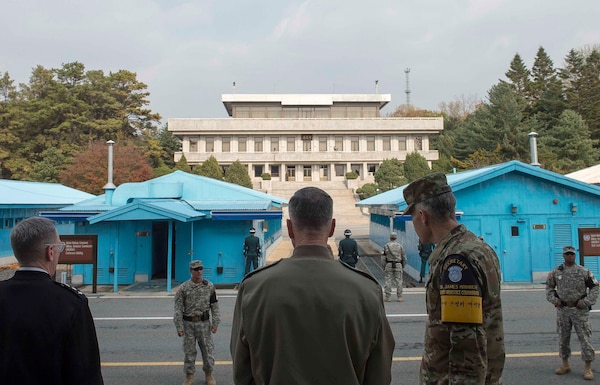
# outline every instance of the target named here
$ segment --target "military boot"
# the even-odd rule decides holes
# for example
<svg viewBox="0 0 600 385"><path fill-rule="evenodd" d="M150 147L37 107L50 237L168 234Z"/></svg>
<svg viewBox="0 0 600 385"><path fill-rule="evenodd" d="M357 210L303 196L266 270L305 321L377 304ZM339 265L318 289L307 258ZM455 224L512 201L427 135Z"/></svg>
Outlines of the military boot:
<svg viewBox="0 0 600 385"><path fill-rule="evenodd" d="M563 358L562 360L563 362L561 366L555 370L555 374L560 375L565 374L570 372L571 370L569 363L568 358Z"/></svg>
<svg viewBox="0 0 600 385"><path fill-rule="evenodd" d="M391 302L391 295L386 295L384 301L387 302Z"/></svg>
<svg viewBox="0 0 600 385"><path fill-rule="evenodd" d="M398 296L397 299L398 302L403 302L404 300L402 296Z"/></svg>
<svg viewBox="0 0 600 385"><path fill-rule="evenodd" d="M212 374L212 372L206 372L205 377L206 375L206 384L209 385L216 385L216 382Z"/></svg>
<svg viewBox="0 0 600 385"><path fill-rule="evenodd" d="M186 378L182 385L193 385L194 378L194 374L186 374Z"/></svg>
<svg viewBox="0 0 600 385"><path fill-rule="evenodd" d="M584 378L586 380L593 380L594 377L593 372L591 366L591 361L585 361Z"/></svg>

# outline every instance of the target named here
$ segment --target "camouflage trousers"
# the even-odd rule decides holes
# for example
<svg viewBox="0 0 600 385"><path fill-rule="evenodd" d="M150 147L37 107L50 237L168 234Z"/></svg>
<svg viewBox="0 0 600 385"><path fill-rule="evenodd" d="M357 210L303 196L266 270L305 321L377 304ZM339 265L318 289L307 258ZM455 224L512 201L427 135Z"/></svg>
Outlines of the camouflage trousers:
<svg viewBox="0 0 600 385"><path fill-rule="evenodd" d="M384 292L386 297L391 296L392 288L396 288L397 292L397 297L401 297L403 289L403 269L401 264L399 263L396 264L396 268L392 268L392 264L388 263L385 267L385 279Z"/></svg>
<svg viewBox="0 0 600 385"><path fill-rule="evenodd" d="M211 332L211 321L192 322L183 320L184 328L183 344L184 358L184 374L195 374L195 363L197 354L196 341L201 352L203 363L203 371L207 373L212 372L214 368L214 345Z"/></svg>
<svg viewBox="0 0 600 385"><path fill-rule="evenodd" d="M562 307L557 309L557 329L559 336L559 354L561 358L569 358L571 354L570 341L572 328L574 328L581 345L581 352L582 360L587 361L594 361L594 349L591 344L592 331L589 322L589 309L579 309L575 307Z"/></svg>

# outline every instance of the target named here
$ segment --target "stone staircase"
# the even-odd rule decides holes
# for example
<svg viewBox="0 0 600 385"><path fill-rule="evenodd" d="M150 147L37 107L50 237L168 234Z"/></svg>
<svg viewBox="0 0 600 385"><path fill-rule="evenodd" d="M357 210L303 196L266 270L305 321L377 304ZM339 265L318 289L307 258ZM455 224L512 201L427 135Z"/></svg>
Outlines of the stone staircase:
<svg viewBox="0 0 600 385"><path fill-rule="evenodd" d="M324 190L332 197L334 205L333 210L333 215L336 220L336 229L333 237L337 242L344 237L343 233L345 229L349 229L353 232L352 238L368 238L369 230L369 215L365 209L365 213L359 208L354 205L358 199L351 189L347 189L344 181L294 182L289 182L273 181L270 193L272 195L289 200L297 190L306 187L312 186L320 188ZM288 217L287 206L283 211L284 227L286 223L285 221ZM284 237L287 238L287 230L284 229Z"/></svg>

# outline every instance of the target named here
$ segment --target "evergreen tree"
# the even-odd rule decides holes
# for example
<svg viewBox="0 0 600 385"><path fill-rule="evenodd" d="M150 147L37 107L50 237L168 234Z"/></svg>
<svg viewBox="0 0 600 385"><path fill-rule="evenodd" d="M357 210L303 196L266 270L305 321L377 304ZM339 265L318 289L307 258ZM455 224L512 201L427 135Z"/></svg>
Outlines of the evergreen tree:
<svg viewBox="0 0 600 385"><path fill-rule="evenodd" d="M518 52L511 61L509 70L504 74L510 81L510 85L515 92L518 102L528 106L531 99L531 84L530 73Z"/></svg>
<svg viewBox="0 0 600 385"><path fill-rule="evenodd" d="M585 102L582 95L582 91L584 87L584 81L583 74L585 61L581 53L573 49L571 49L565 59L565 66L559 71L559 75L562 80L565 91L566 107L567 108L581 114L582 109Z"/></svg>
<svg viewBox="0 0 600 385"><path fill-rule="evenodd" d="M404 175L408 183L431 173L427 160L421 155L416 151L407 155L403 166L404 171Z"/></svg>
<svg viewBox="0 0 600 385"><path fill-rule="evenodd" d="M200 175L219 180L223 180L223 174L222 169L219 165L217 159L213 156L211 156L199 166L195 167L193 171L195 174Z"/></svg>
<svg viewBox="0 0 600 385"><path fill-rule="evenodd" d="M542 46L538 50L532 69L532 73L533 81L531 85L531 94L532 98L531 115L536 115L537 120L547 128L553 125L565 108L564 98L562 88L562 84L552 61Z"/></svg>
<svg viewBox="0 0 600 385"><path fill-rule="evenodd" d="M600 139L600 50L594 49L586 58L582 73L582 88L581 93L582 99L586 101L582 106L580 114L587 124L591 134L592 139L596 140Z"/></svg>
<svg viewBox="0 0 600 385"><path fill-rule="evenodd" d="M252 182L248 174L247 166L242 165L240 161L236 159L227 169L224 176L224 180L227 182L233 183L249 188L253 188Z"/></svg>
<svg viewBox="0 0 600 385"><path fill-rule="evenodd" d="M543 154L551 153L555 156L550 161L544 158L540 158L546 168L553 171L561 173L567 173L571 172L594 165L598 159L598 153L593 148L599 141L591 139L588 127L580 115L575 112L570 110L565 110L561 115L558 123L546 132L544 136L539 139L540 146L544 149Z"/></svg>
<svg viewBox="0 0 600 385"><path fill-rule="evenodd" d="M181 158L177 161L175 165L175 169L183 171L189 173L191 173L191 168L187 162L187 159L186 159L184 154L182 154Z"/></svg>
<svg viewBox="0 0 600 385"><path fill-rule="evenodd" d="M404 166L396 157L391 159L385 159L375 173L374 178L381 192L387 191L403 185L408 182L404 176Z"/></svg>

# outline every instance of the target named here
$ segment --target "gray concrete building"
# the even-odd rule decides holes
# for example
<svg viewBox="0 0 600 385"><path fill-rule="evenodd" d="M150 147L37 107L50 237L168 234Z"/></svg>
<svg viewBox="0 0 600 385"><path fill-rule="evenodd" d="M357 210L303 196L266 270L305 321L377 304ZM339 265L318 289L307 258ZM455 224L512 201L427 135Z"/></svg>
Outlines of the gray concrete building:
<svg viewBox="0 0 600 385"><path fill-rule="evenodd" d="M393 118L381 116L381 109L392 100L390 94L223 94L222 101L230 118L211 119L199 118L173 118L168 120L168 130L182 140L182 151L175 154L176 162L184 155L188 163L193 167L214 156L224 169L237 160L248 167L248 172L255 186L261 189L262 173L269 173L274 181L344 181L347 172L354 171L358 174L357 185L374 182L373 176L383 160L394 158L405 161L406 155L416 151L426 158L429 163L438 159L438 151L430 149L429 137L443 130L443 118Z"/></svg>

